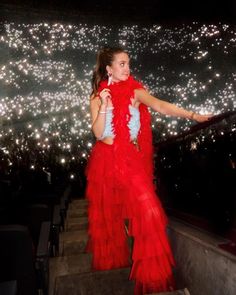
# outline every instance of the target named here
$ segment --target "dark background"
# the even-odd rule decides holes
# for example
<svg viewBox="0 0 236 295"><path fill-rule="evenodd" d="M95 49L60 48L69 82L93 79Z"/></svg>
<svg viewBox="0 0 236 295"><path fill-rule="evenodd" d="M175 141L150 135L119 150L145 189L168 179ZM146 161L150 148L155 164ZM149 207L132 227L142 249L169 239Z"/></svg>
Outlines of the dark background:
<svg viewBox="0 0 236 295"><path fill-rule="evenodd" d="M218 21L222 21L235 22L236 16L236 0L217 1L207 0L190 1L184 0L174 1L156 0L134 1L129 0L123 1L111 1L107 0L93 1L81 1L70 0L64 1L48 0L2 0L0 4L2 17L13 17L6 14L7 10L11 9L15 10L16 15L22 11L26 14L35 15L35 18L40 11L40 15L40 19L44 18L71 19L78 16L96 21L122 21L167 22L176 22L183 21L185 22L195 20L207 22ZM43 16L41 12L44 11Z"/></svg>

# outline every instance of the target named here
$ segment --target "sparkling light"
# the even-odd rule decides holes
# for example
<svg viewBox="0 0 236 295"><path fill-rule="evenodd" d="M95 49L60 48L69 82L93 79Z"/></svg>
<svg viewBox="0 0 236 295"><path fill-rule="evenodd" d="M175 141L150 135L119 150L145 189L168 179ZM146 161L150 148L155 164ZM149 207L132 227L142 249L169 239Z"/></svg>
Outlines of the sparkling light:
<svg viewBox="0 0 236 295"><path fill-rule="evenodd" d="M218 114L236 108L235 82L236 78L235 52L236 38L236 27L232 25L219 23L215 24L204 24L194 22L190 25L164 26L157 24L146 26L141 25L105 26L101 25L53 23L49 22L39 23L6 23L1 23L0 46L4 57L1 61L0 68L0 148L2 159L9 157L9 166L13 165L11 157L21 160L23 152L29 153L30 169L37 167L35 156L44 158L51 153L59 155L57 161L62 165L76 161L84 161L87 157L94 141L91 130L91 121L89 107L89 98L91 91L91 79L97 50L106 44L121 44L130 52L132 73L145 84L150 93L159 98L172 102L181 107L204 114L209 113ZM195 122L161 115L152 111L152 126L156 140L161 140L178 134L189 129ZM195 142L191 147L195 149Z"/></svg>

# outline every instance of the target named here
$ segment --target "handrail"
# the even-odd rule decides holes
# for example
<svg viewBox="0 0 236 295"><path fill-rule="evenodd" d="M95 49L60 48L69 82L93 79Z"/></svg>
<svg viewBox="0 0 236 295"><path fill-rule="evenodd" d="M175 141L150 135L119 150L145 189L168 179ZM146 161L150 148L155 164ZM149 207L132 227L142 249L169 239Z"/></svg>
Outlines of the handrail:
<svg viewBox="0 0 236 295"><path fill-rule="evenodd" d="M159 142L155 145L158 147L162 147L166 145L170 144L174 142L178 139L183 139L188 135L193 134L203 129L205 129L218 123L222 121L231 117L236 116L236 110L234 111L230 111L217 115L214 116L208 121L200 123L198 123L193 126L188 130L179 134L179 135L169 137L169 138Z"/></svg>

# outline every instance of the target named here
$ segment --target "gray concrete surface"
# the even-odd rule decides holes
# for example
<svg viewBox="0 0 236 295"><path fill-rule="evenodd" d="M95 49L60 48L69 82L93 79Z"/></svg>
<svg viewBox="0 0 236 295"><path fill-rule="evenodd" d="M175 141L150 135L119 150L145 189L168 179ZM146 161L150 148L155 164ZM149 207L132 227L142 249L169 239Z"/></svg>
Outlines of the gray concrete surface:
<svg viewBox="0 0 236 295"><path fill-rule="evenodd" d="M227 240L207 232L185 224L175 219L171 219L169 224L168 231L172 247L177 264L175 270L175 274L178 285L179 288L187 287L192 295L236 295L236 256L233 255L221 249L217 245Z"/></svg>

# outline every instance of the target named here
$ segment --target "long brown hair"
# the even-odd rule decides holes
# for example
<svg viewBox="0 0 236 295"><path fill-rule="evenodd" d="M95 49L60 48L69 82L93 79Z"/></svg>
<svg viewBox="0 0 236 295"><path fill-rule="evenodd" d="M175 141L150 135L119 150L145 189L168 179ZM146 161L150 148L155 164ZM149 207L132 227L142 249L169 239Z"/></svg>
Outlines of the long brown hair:
<svg viewBox="0 0 236 295"><path fill-rule="evenodd" d="M115 54L123 53L127 53L126 50L121 47L110 47L106 46L108 47L104 47L98 51L95 68L93 72L92 83L92 95L96 95L100 82L107 79L107 74L106 67L107 65L111 66Z"/></svg>

